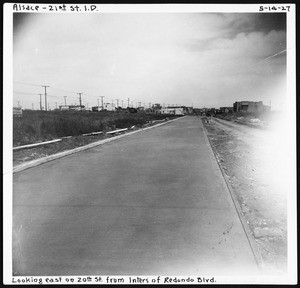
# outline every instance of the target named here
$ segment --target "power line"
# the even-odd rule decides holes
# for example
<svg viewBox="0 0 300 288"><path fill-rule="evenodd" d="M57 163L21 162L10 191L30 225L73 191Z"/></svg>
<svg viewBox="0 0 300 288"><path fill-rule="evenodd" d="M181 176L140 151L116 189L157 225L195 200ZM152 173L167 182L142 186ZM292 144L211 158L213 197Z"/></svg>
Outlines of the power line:
<svg viewBox="0 0 300 288"><path fill-rule="evenodd" d="M19 81L13 81L13 82L21 84L35 86L39 86L40 88L41 85L30 83L23 82Z"/></svg>
<svg viewBox="0 0 300 288"><path fill-rule="evenodd" d="M40 95L37 93L27 93L21 92L13 91L13 93L18 94L31 95Z"/></svg>
<svg viewBox="0 0 300 288"><path fill-rule="evenodd" d="M50 88L52 89L64 92L69 93L77 94L77 92L71 91L66 90L52 87Z"/></svg>

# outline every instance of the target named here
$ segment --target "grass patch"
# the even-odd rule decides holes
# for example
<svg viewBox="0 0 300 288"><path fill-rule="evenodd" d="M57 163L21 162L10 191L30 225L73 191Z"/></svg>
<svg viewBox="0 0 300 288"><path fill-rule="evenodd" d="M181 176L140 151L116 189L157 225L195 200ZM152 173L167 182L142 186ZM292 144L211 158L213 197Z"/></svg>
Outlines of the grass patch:
<svg viewBox="0 0 300 288"><path fill-rule="evenodd" d="M22 117L17 117L13 119L13 146L18 146L55 139L67 136L78 136L82 134L101 131L108 131L117 128L129 128L133 126L141 127L150 121L165 119L166 115L154 114L147 114L143 112L136 113L120 112L104 112L72 111L41 111L25 110ZM176 116L167 115L169 119Z"/></svg>

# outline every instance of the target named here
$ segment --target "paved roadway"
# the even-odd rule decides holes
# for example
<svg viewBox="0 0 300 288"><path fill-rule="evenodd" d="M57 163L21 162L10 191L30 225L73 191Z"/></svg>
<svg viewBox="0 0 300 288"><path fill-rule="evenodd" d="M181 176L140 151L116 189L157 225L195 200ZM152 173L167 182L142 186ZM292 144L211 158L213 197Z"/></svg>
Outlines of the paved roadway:
<svg viewBox="0 0 300 288"><path fill-rule="evenodd" d="M13 195L13 270L15 275L190 275L238 275L257 272L256 262L227 187L211 149L199 118L195 117L186 117L159 127L143 131L121 139L14 174Z"/></svg>

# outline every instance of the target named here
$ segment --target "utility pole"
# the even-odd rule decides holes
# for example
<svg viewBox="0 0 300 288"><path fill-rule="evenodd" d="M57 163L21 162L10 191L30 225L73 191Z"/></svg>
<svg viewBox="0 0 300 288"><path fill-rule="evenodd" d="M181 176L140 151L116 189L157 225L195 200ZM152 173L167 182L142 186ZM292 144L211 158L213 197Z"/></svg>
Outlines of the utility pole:
<svg viewBox="0 0 300 288"><path fill-rule="evenodd" d="M65 106L68 106L66 104L66 100L67 96L63 96L64 98Z"/></svg>
<svg viewBox="0 0 300 288"><path fill-rule="evenodd" d="M101 98L101 109L104 110L103 102L103 98L106 96L100 96ZM98 104L98 106L99 106L99 105Z"/></svg>
<svg viewBox="0 0 300 288"><path fill-rule="evenodd" d="M47 112L47 89L46 91L47 87L51 87L50 86L42 85L43 88L44 86L45 92L44 96L45 94L45 108Z"/></svg>
<svg viewBox="0 0 300 288"><path fill-rule="evenodd" d="M40 109L42 112L42 97L41 99L42 95L43 94L39 94L40 96Z"/></svg>
<svg viewBox="0 0 300 288"><path fill-rule="evenodd" d="M83 93L76 93L79 94L79 100L80 106L80 110L82 110L81 94Z"/></svg>

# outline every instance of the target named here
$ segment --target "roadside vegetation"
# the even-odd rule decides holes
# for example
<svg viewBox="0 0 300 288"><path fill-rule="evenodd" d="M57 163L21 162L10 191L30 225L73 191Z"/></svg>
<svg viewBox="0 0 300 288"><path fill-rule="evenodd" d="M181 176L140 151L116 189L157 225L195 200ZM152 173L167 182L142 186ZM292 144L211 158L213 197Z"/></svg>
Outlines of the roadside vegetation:
<svg viewBox="0 0 300 288"><path fill-rule="evenodd" d="M13 119L13 146L18 146L55 139L68 136L78 136L87 133L112 130L120 128L129 128L133 126L141 127L145 124L155 120L161 120L166 118L166 115L156 114L147 114L143 112L133 113L129 113L124 111L120 112L107 112L69 111L41 111L23 110L23 117L17 117ZM168 115L168 118L173 118L174 116Z"/></svg>

